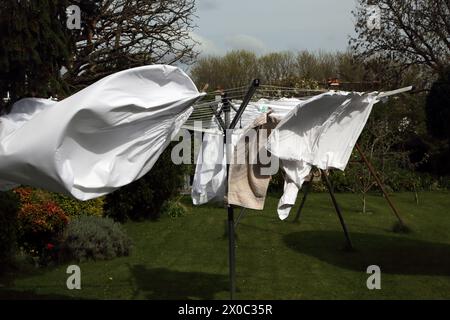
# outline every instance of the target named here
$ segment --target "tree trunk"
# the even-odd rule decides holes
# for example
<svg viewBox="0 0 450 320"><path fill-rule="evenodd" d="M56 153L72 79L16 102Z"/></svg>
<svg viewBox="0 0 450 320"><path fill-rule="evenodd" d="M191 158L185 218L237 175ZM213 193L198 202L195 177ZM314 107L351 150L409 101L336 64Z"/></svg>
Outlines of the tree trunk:
<svg viewBox="0 0 450 320"><path fill-rule="evenodd" d="M419 197L416 186L417 185L413 184L414 193L415 197L416 205L419 205Z"/></svg>
<svg viewBox="0 0 450 320"><path fill-rule="evenodd" d="M362 210L363 214L366 214L366 194L364 193L363 192L362 199L363 206Z"/></svg>

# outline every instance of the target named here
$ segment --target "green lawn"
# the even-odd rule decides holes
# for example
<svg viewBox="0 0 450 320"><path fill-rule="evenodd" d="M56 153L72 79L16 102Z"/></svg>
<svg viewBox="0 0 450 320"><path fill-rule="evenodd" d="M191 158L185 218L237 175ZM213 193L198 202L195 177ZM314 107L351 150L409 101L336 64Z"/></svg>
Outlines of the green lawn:
<svg viewBox="0 0 450 320"><path fill-rule="evenodd" d="M263 212L249 211L237 228L237 298L242 299L450 299L450 193L422 193L420 206L415 204L413 195L409 193L395 194L393 199L412 232L408 234L394 234L391 230L395 220L382 196L370 195L368 202L369 215L360 213L360 197L352 194L337 194L356 250L352 252L343 251L344 238L328 195L315 193L308 198L300 224L292 223L293 213L288 221L280 221L276 214L277 197L270 197ZM212 206L192 207L187 196L184 200L190 213L180 218L163 218L157 222L134 222L124 225L134 242L132 256L106 261L81 263L82 277L82 289L69 291L66 287L66 265L57 268L36 270L25 274L9 275L7 279L0 280L0 298L68 298L101 299L228 299L228 243L225 237L226 210ZM373 264L380 265L382 290L368 290L366 286L366 267Z"/></svg>

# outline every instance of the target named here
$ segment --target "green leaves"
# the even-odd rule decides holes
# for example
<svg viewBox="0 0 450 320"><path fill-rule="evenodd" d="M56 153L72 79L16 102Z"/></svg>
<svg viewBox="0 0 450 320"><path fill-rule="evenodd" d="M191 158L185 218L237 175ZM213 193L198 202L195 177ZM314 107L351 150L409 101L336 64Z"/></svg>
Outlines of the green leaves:
<svg viewBox="0 0 450 320"><path fill-rule="evenodd" d="M12 102L27 96L47 97L51 95L63 94L62 89L63 88L60 70L63 66L69 65L73 45L69 31L65 25L65 9L67 5L67 0L50 1L46 0L36 0L28 2L20 2L13 0L3 0L0 5L0 97L5 97L9 91ZM5 102L0 98L0 110L5 106Z"/></svg>

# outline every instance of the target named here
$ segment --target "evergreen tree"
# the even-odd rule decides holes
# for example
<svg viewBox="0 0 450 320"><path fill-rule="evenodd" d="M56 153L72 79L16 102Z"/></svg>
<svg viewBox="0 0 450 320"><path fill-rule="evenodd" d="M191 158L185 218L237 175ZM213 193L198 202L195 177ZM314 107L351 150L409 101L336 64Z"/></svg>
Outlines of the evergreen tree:
<svg viewBox="0 0 450 320"><path fill-rule="evenodd" d="M427 98L426 104L427 126L429 132L434 138L450 141L450 127L448 123L450 116L450 66L444 75L440 76L438 80L433 84Z"/></svg>
<svg viewBox="0 0 450 320"><path fill-rule="evenodd" d="M23 97L30 96L48 97L64 93L64 86L60 76L61 68L68 65L72 48L70 30L66 28L66 9L69 4L67 0L1 0L0 5L0 99L0 112L7 103L4 99L9 92L11 103Z"/></svg>

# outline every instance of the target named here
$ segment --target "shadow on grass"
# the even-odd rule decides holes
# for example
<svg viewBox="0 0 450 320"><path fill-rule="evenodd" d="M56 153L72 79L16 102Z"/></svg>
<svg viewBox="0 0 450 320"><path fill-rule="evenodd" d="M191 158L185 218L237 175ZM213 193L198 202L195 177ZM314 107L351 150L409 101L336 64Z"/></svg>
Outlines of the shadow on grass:
<svg viewBox="0 0 450 320"><path fill-rule="evenodd" d="M142 294L148 299L152 300L156 299L171 300L204 299L214 299L214 294L228 290L228 277L224 275L213 274L197 272L182 272L161 268L149 269L142 265L130 266L131 275L134 277L136 290L135 297Z"/></svg>
<svg viewBox="0 0 450 320"><path fill-rule="evenodd" d="M38 294L32 290L22 291L21 290L3 289L0 288L0 300L62 300L75 299L68 296L52 294Z"/></svg>
<svg viewBox="0 0 450 320"><path fill-rule="evenodd" d="M303 254L314 257L327 263L346 269L365 272L369 265L378 265L383 273L413 275L437 275L450 276L450 244L428 242L404 237L378 234L350 233L351 237L356 250L352 252L345 252L340 249L343 243L343 233L335 231L303 231L289 234L284 237L284 241L289 248Z"/></svg>

